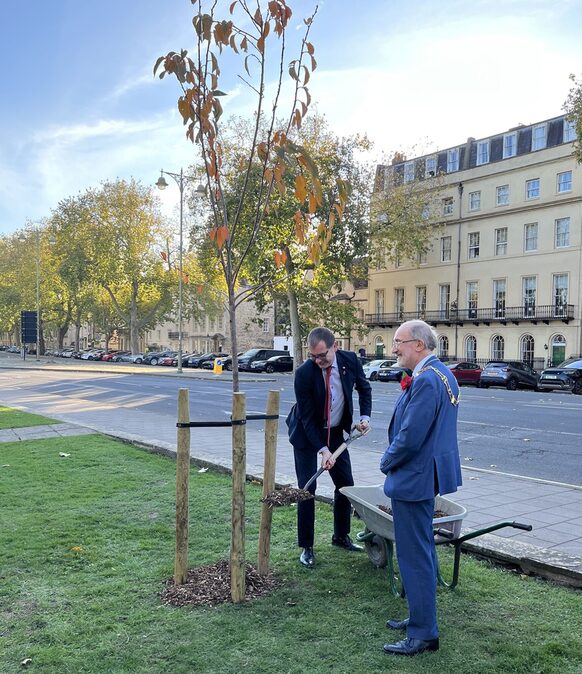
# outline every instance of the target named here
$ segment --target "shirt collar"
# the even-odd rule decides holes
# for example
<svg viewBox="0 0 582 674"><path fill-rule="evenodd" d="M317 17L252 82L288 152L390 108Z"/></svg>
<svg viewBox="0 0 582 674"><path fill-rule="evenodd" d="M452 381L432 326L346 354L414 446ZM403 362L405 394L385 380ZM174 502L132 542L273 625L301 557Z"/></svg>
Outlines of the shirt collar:
<svg viewBox="0 0 582 674"><path fill-rule="evenodd" d="M422 369L429 359L433 358L435 354L431 353L430 354L421 360L415 367L413 371L413 376L415 376Z"/></svg>

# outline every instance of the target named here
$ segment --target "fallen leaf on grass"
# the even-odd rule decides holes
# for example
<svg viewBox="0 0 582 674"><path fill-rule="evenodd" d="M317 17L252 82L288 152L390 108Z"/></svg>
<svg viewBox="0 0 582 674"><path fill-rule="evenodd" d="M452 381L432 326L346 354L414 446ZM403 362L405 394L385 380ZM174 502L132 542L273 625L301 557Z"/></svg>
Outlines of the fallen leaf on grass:
<svg viewBox="0 0 582 674"><path fill-rule="evenodd" d="M10 464L6 464L2 465L2 468L5 468L10 467Z"/></svg>
<svg viewBox="0 0 582 674"><path fill-rule="evenodd" d="M32 663L32 659L30 658L24 658L26 659L22 660L20 664L25 667Z"/></svg>
<svg viewBox="0 0 582 674"><path fill-rule="evenodd" d="M70 548L70 551L75 552L82 552L83 550L81 546L74 546Z"/></svg>
<svg viewBox="0 0 582 674"><path fill-rule="evenodd" d="M59 452L59 456L65 458L69 457L72 455L69 453Z"/></svg>
<svg viewBox="0 0 582 674"><path fill-rule="evenodd" d="M204 473L208 471L208 468L204 467L206 468L202 468L198 470L198 473Z"/></svg>

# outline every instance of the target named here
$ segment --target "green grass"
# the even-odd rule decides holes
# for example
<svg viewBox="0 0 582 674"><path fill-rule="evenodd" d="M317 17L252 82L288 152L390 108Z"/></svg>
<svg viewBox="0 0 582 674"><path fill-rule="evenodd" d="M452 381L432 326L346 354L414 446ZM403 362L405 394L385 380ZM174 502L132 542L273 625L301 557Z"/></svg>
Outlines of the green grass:
<svg viewBox="0 0 582 674"><path fill-rule="evenodd" d="M331 546L331 507L318 503L316 551L319 565L312 571L300 568L295 540L295 508L278 508L273 516L272 565L285 583L268 597L238 605L229 604L211 608L176 608L160 605L159 596L164 580L173 574L174 461L96 436L2 444L0 483L0 673L22 672L21 660L32 659L25 671L46 674L232 674L409 673L558 674L582 672L582 598L580 592L494 568L464 555L460 583L456 591L438 590L441 651L402 660L382 654L382 646L391 636L383 625L387 618L405 616L405 601L388 595L385 571L373 569L365 554L347 553ZM197 566L228 557L230 538L230 482L228 476L193 469L191 477L190 565ZM247 485L247 559L256 562L260 491L256 486ZM450 576L452 557L447 549L438 551L445 576Z"/></svg>
<svg viewBox="0 0 582 674"><path fill-rule="evenodd" d="M29 413L2 406L0 406L0 429L19 428L54 424L61 423L60 421Z"/></svg>

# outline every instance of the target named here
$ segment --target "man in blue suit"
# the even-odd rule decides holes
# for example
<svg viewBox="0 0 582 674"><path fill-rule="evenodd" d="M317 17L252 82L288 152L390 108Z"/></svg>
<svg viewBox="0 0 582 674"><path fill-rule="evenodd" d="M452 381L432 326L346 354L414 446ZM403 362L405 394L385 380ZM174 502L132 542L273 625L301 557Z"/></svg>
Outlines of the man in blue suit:
<svg viewBox="0 0 582 674"><path fill-rule="evenodd" d="M344 442L344 432L349 433L352 425L353 411L352 393L355 386L359 396L360 419L356 427L361 431L367 427L370 418L372 403L371 387L364 374L362 366L355 353L339 350L333 333L328 328L320 327L311 331L308 337L308 359L296 370L294 384L296 401L287 418L290 442L293 446L298 485L301 489L317 471L318 457L322 467L328 470L335 486L334 497L334 532L332 544L351 551L362 550L350 538L351 505L348 499L339 491L341 487L354 485L349 454L347 449L334 460L331 454ZM310 569L316 564L313 550L314 540L315 507L314 499L298 503L298 545L303 549L299 562ZM316 482L308 489L315 495Z"/></svg>
<svg viewBox="0 0 582 674"><path fill-rule="evenodd" d="M397 401L389 427L389 445L380 461L380 469L386 475L384 491L391 500L397 557L402 581L409 607L409 617L403 620L387 620L387 628L407 630L407 638L401 641L384 645L384 652L391 654L412 656L425 651L436 651L440 647L436 611L436 554L432 525L435 495L455 492L461 484L461 470L457 439L458 385L450 370L433 354L437 341L435 331L422 320L404 322L396 331L392 351L398 358L398 366L412 370L412 377L401 382L403 390Z"/></svg>

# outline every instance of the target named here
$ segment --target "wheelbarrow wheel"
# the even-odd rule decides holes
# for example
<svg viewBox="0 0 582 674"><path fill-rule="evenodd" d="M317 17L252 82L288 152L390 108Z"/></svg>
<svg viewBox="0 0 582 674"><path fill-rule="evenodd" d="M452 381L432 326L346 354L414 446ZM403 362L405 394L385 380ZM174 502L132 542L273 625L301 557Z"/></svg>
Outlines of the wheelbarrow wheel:
<svg viewBox="0 0 582 674"><path fill-rule="evenodd" d="M387 555L385 542L383 538L375 534L372 539L364 542L366 552L372 565L377 568L385 568L387 564Z"/></svg>

